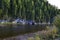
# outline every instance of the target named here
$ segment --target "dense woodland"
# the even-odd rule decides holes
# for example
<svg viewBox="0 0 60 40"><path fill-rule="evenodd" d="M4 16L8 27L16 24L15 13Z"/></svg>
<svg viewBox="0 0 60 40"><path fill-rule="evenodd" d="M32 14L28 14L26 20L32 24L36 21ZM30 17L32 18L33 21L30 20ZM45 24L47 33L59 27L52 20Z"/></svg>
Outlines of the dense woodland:
<svg viewBox="0 0 60 40"><path fill-rule="evenodd" d="M47 0L0 0L0 19L4 19L15 18L21 18L27 20L33 20L39 22L43 22L41 21L45 22L52 21L54 16L55 16L60 13L60 9L59 11L55 6L50 5ZM47 19L48 19L48 20L47 21Z"/></svg>

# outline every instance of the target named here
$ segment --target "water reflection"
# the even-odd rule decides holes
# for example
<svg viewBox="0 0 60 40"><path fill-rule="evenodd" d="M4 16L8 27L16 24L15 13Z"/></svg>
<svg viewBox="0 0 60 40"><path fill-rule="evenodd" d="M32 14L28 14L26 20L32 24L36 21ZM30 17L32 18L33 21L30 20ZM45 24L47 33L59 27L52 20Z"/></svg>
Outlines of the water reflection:
<svg viewBox="0 0 60 40"><path fill-rule="evenodd" d="M26 25L28 24L24 25L20 25L20 24L15 25L9 24L11 25L7 25L3 27L0 26L0 38L8 37L12 36L19 35L27 33L34 32L40 30L45 29L45 27L46 25L41 26L43 25Z"/></svg>

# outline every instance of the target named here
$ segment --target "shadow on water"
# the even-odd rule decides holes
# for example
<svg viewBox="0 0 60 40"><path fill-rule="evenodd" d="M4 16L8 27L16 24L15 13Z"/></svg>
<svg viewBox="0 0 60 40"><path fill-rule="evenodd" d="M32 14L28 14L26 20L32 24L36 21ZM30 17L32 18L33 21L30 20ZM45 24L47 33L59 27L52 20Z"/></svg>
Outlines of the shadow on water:
<svg viewBox="0 0 60 40"><path fill-rule="evenodd" d="M0 38L13 37L11 36L21 35L27 33L35 32L39 30L45 29L46 25L41 26L43 25L23 25L17 24L19 25L14 25L10 24L12 25L8 25L6 26L0 27Z"/></svg>

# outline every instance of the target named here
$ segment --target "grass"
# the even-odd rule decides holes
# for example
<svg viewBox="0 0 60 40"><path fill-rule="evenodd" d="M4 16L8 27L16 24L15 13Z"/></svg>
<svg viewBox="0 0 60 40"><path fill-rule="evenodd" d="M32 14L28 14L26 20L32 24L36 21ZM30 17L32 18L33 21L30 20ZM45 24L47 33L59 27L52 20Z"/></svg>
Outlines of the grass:
<svg viewBox="0 0 60 40"><path fill-rule="evenodd" d="M12 22L7 22L5 23L0 23L1 24L13 24ZM15 24L19 24L17 23L13 23Z"/></svg>
<svg viewBox="0 0 60 40"><path fill-rule="evenodd" d="M53 29L50 29L50 27L46 28L49 30L42 30L40 34L37 34L37 32L33 38L29 37L28 40L34 40L32 39L37 40L55 40L55 39L57 35L57 31L58 33L57 27L54 26Z"/></svg>

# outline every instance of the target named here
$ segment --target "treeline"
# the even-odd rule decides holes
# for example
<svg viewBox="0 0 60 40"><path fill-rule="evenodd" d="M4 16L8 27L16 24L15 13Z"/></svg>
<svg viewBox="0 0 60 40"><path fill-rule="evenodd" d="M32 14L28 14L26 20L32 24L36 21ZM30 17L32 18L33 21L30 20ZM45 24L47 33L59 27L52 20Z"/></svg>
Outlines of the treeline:
<svg viewBox="0 0 60 40"><path fill-rule="evenodd" d="M47 0L0 0L0 19L7 19L12 17L13 18L17 18L17 17L28 20L33 20L43 22L41 21L46 22L51 21L51 18L53 21L53 17L57 15L58 13L59 15L59 10L55 7L53 7L53 6L49 4Z"/></svg>

